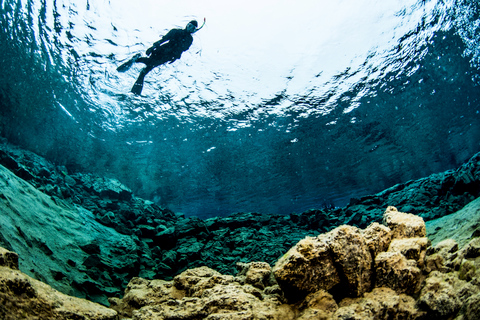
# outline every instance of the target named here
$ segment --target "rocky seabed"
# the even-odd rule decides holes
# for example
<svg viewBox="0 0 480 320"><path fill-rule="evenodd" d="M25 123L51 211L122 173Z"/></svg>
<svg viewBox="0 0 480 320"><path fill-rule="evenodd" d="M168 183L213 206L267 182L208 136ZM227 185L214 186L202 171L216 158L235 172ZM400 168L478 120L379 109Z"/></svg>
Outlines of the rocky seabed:
<svg viewBox="0 0 480 320"><path fill-rule="evenodd" d="M63 166L56 166L39 156L11 145L4 141L0 145L0 252L0 319L359 319L480 319L478 269L480 251L480 153L459 168L395 186L377 194L353 200L344 208L324 208L286 215L264 215L257 213L239 213L204 220L175 213L134 195L132 191L115 179L71 171ZM427 239L425 221L432 226ZM453 220L448 218L458 211L463 213ZM444 239L461 232L461 238Z"/></svg>
<svg viewBox="0 0 480 320"><path fill-rule="evenodd" d="M454 240L449 239L442 241L433 247L426 235L426 227L422 218L412 214L399 212L395 207L388 207L383 216L383 224L373 223L363 230L354 226L342 225L326 233L302 239L279 259L273 267L264 262L237 263L238 272L236 276L222 274L205 266L186 270L169 281L161 280L148 280L137 277L131 279L122 298L109 298L110 308L86 300L65 295L18 271L18 254L0 248L0 318L5 319L168 319L323 319L445 319L468 320L480 319L480 238L474 238L461 249Z"/></svg>

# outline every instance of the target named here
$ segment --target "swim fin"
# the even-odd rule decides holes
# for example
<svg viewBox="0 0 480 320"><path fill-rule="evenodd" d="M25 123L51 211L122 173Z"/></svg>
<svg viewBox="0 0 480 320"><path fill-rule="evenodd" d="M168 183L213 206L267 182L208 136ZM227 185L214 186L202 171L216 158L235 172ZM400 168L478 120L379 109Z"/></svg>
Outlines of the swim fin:
<svg viewBox="0 0 480 320"><path fill-rule="evenodd" d="M143 82L139 82L137 81L133 86L131 90L131 92L137 95L141 95L141 93L143 89Z"/></svg>
<svg viewBox="0 0 480 320"><path fill-rule="evenodd" d="M118 67L117 68L116 70L119 72L125 72L130 69L133 64L134 63L138 60L137 59L141 57L141 55L142 54L138 53L136 55L129 60Z"/></svg>
<svg viewBox="0 0 480 320"><path fill-rule="evenodd" d="M145 69L143 69L140 73L136 81L131 90L131 92L137 95L141 95L142 89L143 89L144 79L146 75Z"/></svg>

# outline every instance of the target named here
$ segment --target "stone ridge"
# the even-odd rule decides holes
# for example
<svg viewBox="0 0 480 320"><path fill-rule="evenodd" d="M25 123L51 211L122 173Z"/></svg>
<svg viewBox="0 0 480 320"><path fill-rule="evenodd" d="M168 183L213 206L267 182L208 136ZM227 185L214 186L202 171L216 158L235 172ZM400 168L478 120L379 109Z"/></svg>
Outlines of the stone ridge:
<svg viewBox="0 0 480 320"><path fill-rule="evenodd" d="M114 179L76 172L68 172L66 167L56 166L35 154L15 147L5 142L0 144L0 164L47 195L57 204L78 206L91 212L96 222L131 238L135 245L129 250L122 248L111 253L114 257L105 257L100 254L98 243L82 243L81 249L89 257L79 264L69 260L72 270L81 267L90 285L78 285L79 295L97 301L105 301L115 287L122 291L130 277L137 276L149 279L161 279L170 280L184 270L201 266L207 266L224 274L234 275L237 271L235 267L236 262L264 261L273 266L279 258L301 239L331 231L335 227L345 224L363 228L372 222L382 222L383 210L390 205L396 206L399 210L414 213L428 220L454 212L480 195L480 152L458 169L438 174L422 179L401 184L374 195L352 200L346 208L325 208L306 211L300 214L278 215L264 215L257 213L235 213L227 217L202 220L195 217L185 217L158 206L153 202L136 197L131 190ZM59 254L41 242L30 244L38 247L53 259L63 259ZM12 239L6 239L0 235L0 244L10 250ZM368 250L381 250L382 243L371 243ZM123 256L128 256L131 261L128 265L120 263ZM64 283L63 274L58 274L57 270L50 270L58 278ZM109 280L108 274L116 274L115 279ZM120 291L115 291L115 295L120 296ZM118 279L123 274L125 279Z"/></svg>
<svg viewBox="0 0 480 320"><path fill-rule="evenodd" d="M424 233L425 225L419 216L399 212L393 207L388 207L384 215L385 226L374 223L364 230L351 226L340 226L327 233L305 238L300 241L278 260L273 268L266 262L237 263L237 276L223 274L205 266L186 270L169 281L161 280L149 280L137 277L130 280L122 299L110 297L111 310L88 301L64 295L14 269L15 253L0 248L0 318L5 319L82 319L101 320L118 319L152 320L194 319L217 320L261 320L265 319L294 320L320 319L327 320L354 319L400 319L413 320L438 319L477 320L480 312L480 238L473 238L462 250L454 240L446 239L433 248Z"/></svg>

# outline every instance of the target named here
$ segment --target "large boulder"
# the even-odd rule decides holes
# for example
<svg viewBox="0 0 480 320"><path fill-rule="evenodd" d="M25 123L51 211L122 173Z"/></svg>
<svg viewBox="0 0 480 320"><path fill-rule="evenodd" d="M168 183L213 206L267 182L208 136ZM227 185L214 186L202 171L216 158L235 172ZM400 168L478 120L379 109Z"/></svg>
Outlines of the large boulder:
<svg viewBox="0 0 480 320"><path fill-rule="evenodd" d="M372 259L369 248L360 230L352 226L341 226L327 233L314 238L308 237L302 240L282 257L274 266L273 271L276 279L286 294L287 298L291 301L305 297L308 293L312 293L321 289L328 291L338 285L335 291L340 295L359 296L371 288L371 271Z"/></svg>
<svg viewBox="0 0 480 320"><path fill-rule="evenodd" d="M327 291L331 289L341 281L339 273L335 265L326 236L318 237L307 237L301 240L283 256L278 260L273 269L273 272L277 281L285 293L287 298L291 301L299 300L309 294L322 289Z"/></svg>
<svg viewBox="0 0 480 320"><path fill-rule="evenodd" d="M341 226L326 234L326 237L332 257L343 282L342 285L346 286L341 288L341 294L356 297L360 296L371 289L372 269L372 257L366 242L361 232L358 228L351 226Z"/></svg>

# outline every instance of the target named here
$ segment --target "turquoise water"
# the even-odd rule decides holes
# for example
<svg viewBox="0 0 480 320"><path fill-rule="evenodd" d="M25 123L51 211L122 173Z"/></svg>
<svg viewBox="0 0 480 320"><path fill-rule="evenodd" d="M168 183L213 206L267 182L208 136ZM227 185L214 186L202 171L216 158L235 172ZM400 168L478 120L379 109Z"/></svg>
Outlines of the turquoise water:
<svg viewBox="0 0 480 320"><path fill-rule="evenodd" d="M374 0L314 1L293 4L278 2L197 2L146 1L132 2L92 0L88 1L2 0L1 5L0 92L0 134L10 141L42 155L72 171L86 171L117 178L139 195L178 212L203 217L228 214L238 211L287 214L325 206L343 206L352 198L376 192L401 182L456 167L480 150L479 5L478 1L378 1ZM136 53L142 53L171 28L182 27L193 18L201 21L206 17L206 26L195 35L192 47L177 62L157 68L148 75L142 97L128 93L141 68L138 64L125 73L116 73L116 67Z"/></svg>

